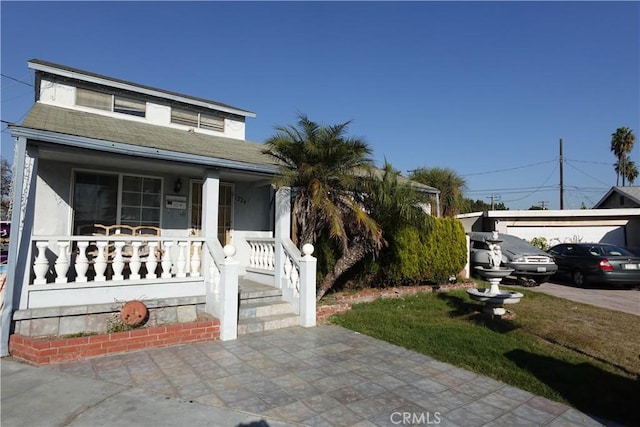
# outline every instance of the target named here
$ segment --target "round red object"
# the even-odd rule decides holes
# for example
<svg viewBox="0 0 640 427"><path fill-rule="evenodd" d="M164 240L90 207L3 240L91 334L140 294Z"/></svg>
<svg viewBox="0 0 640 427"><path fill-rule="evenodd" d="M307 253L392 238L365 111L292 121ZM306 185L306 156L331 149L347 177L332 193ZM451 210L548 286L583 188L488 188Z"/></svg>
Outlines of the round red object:
<svg viewBox="0 0 640 427"><path fill-rule="evenodd" d="M146 306L140 301L129 301L122 306L121 316L124 323L130 326L136 326L141 324L147 318L148 310Z"/></svg>

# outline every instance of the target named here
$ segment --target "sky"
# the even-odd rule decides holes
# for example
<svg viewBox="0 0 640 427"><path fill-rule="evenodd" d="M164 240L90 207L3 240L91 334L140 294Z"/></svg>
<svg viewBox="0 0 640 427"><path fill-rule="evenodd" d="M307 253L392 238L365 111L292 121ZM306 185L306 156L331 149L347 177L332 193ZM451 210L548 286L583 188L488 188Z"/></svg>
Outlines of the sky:
<svg viewBox="0 0 640 427"><path fill-rule="evenodd" d="M564 149L564 209L594 206L616 182L610 145L611 135L619 127L629 127L640 140L640 2L428 2L150 2L1 2L1 82L2 156L12 161L14 144L5 122L20 123L33 103L33 74L26 61L35 58L153 87L213 100L257 113L246 121L246 139L260 143L275 133L274 127L295 124L300 113L315 122L330 125L351 121L347 135L364 139L372 149L377 166L387 161L406 176L410 170L423 167L451 168L467 180L466 198L501 201L511 210L540 206L560 208L560 138ZM640 167L640 141L636 141L631 157Z"/></svg>

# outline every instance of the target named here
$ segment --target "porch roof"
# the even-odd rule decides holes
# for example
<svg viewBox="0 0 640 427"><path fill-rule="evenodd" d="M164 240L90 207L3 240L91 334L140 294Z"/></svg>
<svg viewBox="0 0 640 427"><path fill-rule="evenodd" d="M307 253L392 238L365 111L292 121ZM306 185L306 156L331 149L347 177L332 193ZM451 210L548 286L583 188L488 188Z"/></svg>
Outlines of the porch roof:
<svg viewBox="0 0 640 427"><path fill-rule="evenodd" d="M263 145L242 140L201 134L144 123L126 120L39 103L35 103L21 125L13 127L12 133L21 134L20 129L43 131L29 138L61 143L53 138L47 138L48 133L61 134L72 137L64 139L67 144L108 151L115 151L113 143L125 144L129 154L136 154L136 147L146 157L160 157L160 150L166 154L180 154L179 159L183 161L190 161L194 163L215 164L215 159L222 159L226 165L242 170L244 165L249 170L261 169L265 172L276 173L278 165L271 156L262 153ZM86 145L81 143L83 139L88 140Z"/></svg>

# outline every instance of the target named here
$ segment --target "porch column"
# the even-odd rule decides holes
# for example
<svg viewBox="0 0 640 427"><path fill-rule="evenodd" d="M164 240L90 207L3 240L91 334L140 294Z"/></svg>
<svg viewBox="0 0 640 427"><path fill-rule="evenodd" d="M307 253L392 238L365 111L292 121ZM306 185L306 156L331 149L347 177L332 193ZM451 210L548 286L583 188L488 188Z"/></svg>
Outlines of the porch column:
<svg viewBox="0 0 640 427"><path fill-rule="evenodd" d="M275 264L275 284L278 289L282 289L282 283L284 268L283 269L284 257L284 250L282 246L282 240L291 238L291 188L285 187L276 190L275 197Z"/></svg>
<svg viewBox="0 0 640 427"><path fill-rule="evenodd" d="M206 170L204 176L203 188L202 219L202 236L205 240L209 238L213 238L217 239L218 215L219 197L219 183L220 185L219 172L216 170Z"/></svg>
<svg viewBox="0 0 640 427"><path fill-rule="evenodd" d="M0 345L0 357L9 356L9 339L15 303L19 301L26 276L30 276L30 239L33 227L33 216L37 174L37 164L38 152L37 147L27 147L27 139L19 136L16 140L14 163L12 211L11 218L11 232L8 255L7 274L5 286L4 303L0 319L1 338Z"/></svg>

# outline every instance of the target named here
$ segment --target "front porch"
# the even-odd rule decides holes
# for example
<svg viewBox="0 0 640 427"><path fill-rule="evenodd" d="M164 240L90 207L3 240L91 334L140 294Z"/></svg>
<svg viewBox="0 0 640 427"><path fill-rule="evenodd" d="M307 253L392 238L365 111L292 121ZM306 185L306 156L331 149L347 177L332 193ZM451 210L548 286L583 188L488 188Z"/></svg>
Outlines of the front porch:
<svg viewBox="0 0 640 427"><path fill-rule="evenodd" d="M217 239L150 237L115 235L110 237L64 236L34 236L31 241L30 266L32 273L22 292L20 308L14 313L15 333L31 337L106 332L109 324L119 320L118 316L123 304L133 300L142 301L150 311L145 325L149 327L178 322L193 322L206 313L220 320L220 340L235 339L239 334L295 325L315 326L315 258L311 257L312 248L307 244L305 254L300 253L290 241L286 243L274 238L248 238L243 244L249 248L249 264L241 267L234 258L236 250L229 244L223 249ZM115 248L113 255L107 255L106 246Z"/></svg>

